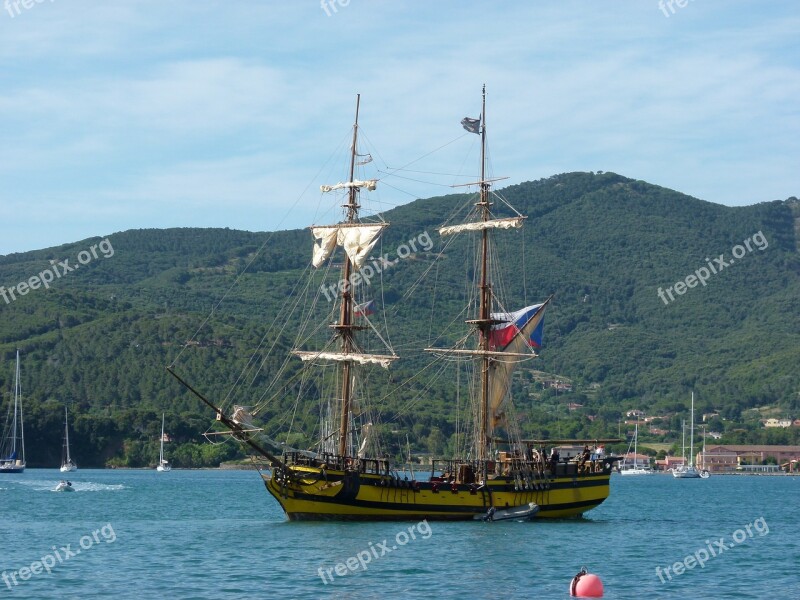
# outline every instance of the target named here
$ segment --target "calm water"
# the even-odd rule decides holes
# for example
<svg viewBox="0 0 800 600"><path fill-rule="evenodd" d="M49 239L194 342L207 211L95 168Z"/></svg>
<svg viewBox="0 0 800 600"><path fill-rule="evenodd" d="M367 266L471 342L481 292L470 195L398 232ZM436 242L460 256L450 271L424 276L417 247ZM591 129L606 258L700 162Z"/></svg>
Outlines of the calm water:
<svg viewBox="0 0 800 600"><path fill-rule="evenodd" d="M0 568L10 583L0 580L0 598L323 598L567 598L570 579L584 565L603 579L608 599L689 598L800 599L800 477L717 476L707 480L675 480L666 476L612 478L612 497L581 520L523 523L430 523L417 525L414 539L406 535L413 523L288 523L253 471L120 471L84 470L71 474L76 493L51 493L61 476L57 470L29 470L22 475L3 475L0 479ZM699 551L699 558L721 538L731 548L680 575L661 581L655 572ZM343 576L330 572L334 582L324 583L319 574L359 554L370 563ZM23 581L18 570L41 559L57 565ZM9 576L16 571L17 586Z"/></svg>

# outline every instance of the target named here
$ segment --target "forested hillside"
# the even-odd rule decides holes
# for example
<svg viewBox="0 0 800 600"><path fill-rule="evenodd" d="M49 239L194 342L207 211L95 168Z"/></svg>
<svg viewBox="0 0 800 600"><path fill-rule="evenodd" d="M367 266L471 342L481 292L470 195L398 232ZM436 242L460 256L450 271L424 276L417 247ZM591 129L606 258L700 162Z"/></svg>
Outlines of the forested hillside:
<svg viewBox="0 0 800 600"><path fill-rule="evenodd" d="M795 198L734 208L716 205L612 173L570 173L506 188L501 194L528 218L524 230L508 235L505 284L515 308L553 295L540 358L515 379L515 400L524 430L534 436L617 435L627 410L638 409L664 417L657 428L668 433L641 434L643 439L673 442L694 389L699 413L714 413L707 426L724 434L722 442L798 443L800 427L765 430L760 421L768 417L800 419L800 254L800 202ZM312 240L307 230L255 233L218 229L169 229L128 231L60 247L0 257L0 284L15 294L0 297L0 387L3 391L3 416L13 389L14 351L20 349L29 466L56 466L59 461L64 403L70 407L73 453L82 466L142 466L156 464L161 411L166 412L169 456L177 466L214 465L239 453L231 444L209 445L200 435L212 425L213 415L171 379L164 368L180 355L179 369L211 398L224 398L273 321L280 316L310 258ZM392 342L403 358L382 385L401 380L420 370L425 358L416 351L434 341L438 322L451 322L460 310L471 249L468 238L458 239L433 266L441 247L436 229L464 197L450 196L415 201L384 214L391 225L382 238L382 254L427 231L435 246L384 272L381 307L391 318ZM415 452L446 452L453 432L449 383L438 381L430 389L429 404L410 413L395 427L398 440L410 431ZM286 333L250 388L256 392L270 381L294 338ZM73 268L44 285L20 286L66 259ZM265 417L268 427L285 418L280 404ZM397 410L408 393L399 391L386 408ZM99 250L90 259L80 254L95 245ZM425 271L436 286L418 283ZM554 380L570 385L543 389Z"/></svg>

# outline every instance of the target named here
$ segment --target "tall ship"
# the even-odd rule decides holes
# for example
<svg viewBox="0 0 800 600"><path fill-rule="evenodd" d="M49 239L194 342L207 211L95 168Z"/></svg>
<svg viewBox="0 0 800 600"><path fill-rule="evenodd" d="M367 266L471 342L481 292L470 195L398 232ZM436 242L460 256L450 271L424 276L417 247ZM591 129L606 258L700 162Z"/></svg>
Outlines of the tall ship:
<svg viewBox="0 0 800 600"><path fill-rule="evenodd" d="M470 426L459 439L454 458L434 460L426 473L400 473L374 435L380 412L365 407L364 382L377 369L389 369L400 357L370 318L372 301L365 302L363 281L374 263L370 256L387 224L380 215L361 218L361 195L375 189L379 180L366 178L355 170L372 159L369 153L359 153L359 95L349 151L349 176L345 182L320 187L323 194L339 191L344 215L338 224L312 226L312 270L332 270L340 283L321 288L326 297L333 294L328 323L303 323L290 359L306 369L321 372L322 385L303 385L305 375L294 374L294 392L310 404L314 393L321 409L317 443L309 449L292 448L270 437L257 422L264 405L246 406L213 401L192 386L173 364L167 371L215 412L217 421L237 440L265 464L260 474L267 489L291 520L466 520L514 518L562 518L579 516L602 503L609 495L610 476L615 459L590 451L589 444L618 440L582 440L564 447L564 441L523 439L511 400L512 375L519 364L537 357L549 298L515 311L505 309L497 294L503 283L497 279L495 236L512 234L527 219L503 199L501 216L493 211L496 198L488 172L485 86L479 119L464 118L463 129L480 136L480 178L468 185L478 188L461 212L466 217L438 228L442 240L471 235L477 261L469 285L473 292L463 315L467 317L454 345L432 344L419 348L434 364L466 363L471 376L464 378L464 397L470 398ZM322 345L313 347L310 332L329 331ZM424 393L415 399L413 411L426 411ZM282 369L272 380L295 371ZM290 322L288 303L282 326Z"/></svg>

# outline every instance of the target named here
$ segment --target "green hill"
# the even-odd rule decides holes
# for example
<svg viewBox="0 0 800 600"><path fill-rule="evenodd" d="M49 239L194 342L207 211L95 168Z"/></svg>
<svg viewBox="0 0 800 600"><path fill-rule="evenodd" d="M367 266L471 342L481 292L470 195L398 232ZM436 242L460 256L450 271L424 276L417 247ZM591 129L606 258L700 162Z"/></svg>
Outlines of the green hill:
<svg viewBox="0 0 800 600"><path fill-rule="evenodd" d="M800 202L794 198L732 209L614 174L570 173L506 188L501 194L528 218L524 230L503 236L500 249L510 250L504 286L515 307L555 295L547 320L542 358L515 379L515 403L524 430L531 435L616 435L625 411L636 408L665 418L657 425L671 433L650 435L651 441L672 442L694 389L699 413L720 413L708 425L724 433L723 442L798 443L798 428L765 430L758 421L766 416L800 418L800 310L796 304L800 294ZM255 233L220 229L131 230L127 232L59 247L0 257L0 367L0 383L5 405L12 389L14 349L22 350L26 435L29 466L58 465L64 403L70 404L73 452L82 466L110 464L133 466L156 464L161 411L174 442L166 450L176 465L208 465L240 455L232 444L209 445L201 437L214 417L170 378L163 368L177 358L179 370L210 398L224 398L286 304L309 261L312 241L307 230ZM440 323L457 322L471 261L470 240L457 238L434 266L441 242L435 230L465 197L459 195L419 200L388 212L380 255L427 231L436 245L430 253L420 253L383 273L384 301L396 350L404 358L378 386L387 386L421 370L424 358L413 351L434 341ZM429 400L399 421L395 428L412 432L416 451L445 451L453 433L451 382L431 379ZM260 394L278 370L282 351L272 354L244 393ZM77 270L62 273L44 288L21 290L18 284L57 268L64 259ZM278 403L266 416L268 430L285 419L291 405ZM400 410L412 391L406 388L387 400L387 410ZM547 378L571 382L572 391L542 389ZM270 341L287 351L293 337L288 333ZM309 405L297 420L312 423L316 414Z"/></svg>

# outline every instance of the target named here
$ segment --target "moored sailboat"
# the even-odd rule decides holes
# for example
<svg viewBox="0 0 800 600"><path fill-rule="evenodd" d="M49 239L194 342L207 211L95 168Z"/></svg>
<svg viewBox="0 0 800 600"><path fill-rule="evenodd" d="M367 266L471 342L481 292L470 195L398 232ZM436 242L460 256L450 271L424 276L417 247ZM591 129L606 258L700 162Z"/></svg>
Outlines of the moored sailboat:
<svg viewBox="0 0 800 600"><path fill-rule="evenodd" d="M65 405L65 424L63 445L62 452L62 463L60 469L61 472L73 472L77 470L77 466L71 457L70 452L69 432L67 407Z"/></svg>
<svg viewBox="0 0 800 600"><path fill-rule="evenodd" d="M693 391L691 395L690 444L690 450L688 458L688 465L685 460L684 464L677 467L672 470L673 477L682 479L709 478L709 471L698 469L694 464L694 454L693 450L694 432L694 394Z"/></svg>
<svg viewBox="0 0 800 600"><path fill-rule="evenodd" d="M349 177L345 183L322 187L322 193L345 189L344 220L338 224L311 227L314 244L312 263L315 268L329 263L338 246L343 249L333 336L323 349L295 348L291 353L311 366L336 365L339 431L321 425L317 450L293 450L269 438L253 422L254 411L238 405L229 412L208 399L177 374L173 365L167 368L176 379L216 412L217 420L230 430L234 437L267 462L271 472L261 474L266 490L278 501L289 519L355 519L376 520L411 519L468 520L479 518L575 517L599 505L609 494L610 475L615 458L594 459L588 449L571 460L561 460L555 446L549 460L540 440L523 440L513 419L509 418L511 377L518 363L538 356L532 348L540 346L544 315L550 299L514 312L504 310L496 297L491 267L493 255L490 245L494 233L522 227L525 217L518 213L506 218L492 214L491 182L487 177L485 89L480 119L463 119L464 128L481 136L481 179L471 184L479 189L470 220L439 228L442 237L470 232L479 235L478 265L474 282L477 293L474 318L466 321L478 342L467 348L468 335L457 348L425 348L439 360L445 357L473 364L475 398L477 402L471 448L456 458L433 461L429 480L402 479L386 456L370 452L371 423L362 424L360 445L355 442L356 393L363 369L378 366L387 368L399 358L369 322L366 327L355 320L359 312L353 287L387 222L364 222L359 216L359 194L376 188L376 179L356 179L358 152L359 96L351 147ZM371 328L386 348L371 352L358 337Z"/></svg>
<svg viewBox="0 0 800 600"><path fill-rule="evenodd" d="M626 458L620 466L620 474L625 476L640 475L649 475L653 473L652 469L648 467L644 467L638 464L638 457L637 453L638 449L638 421L635 426L634 437L632 441L633 449L633 462L628 464L628 457L630 454L630 445L626 454Z"/></svg>
<svg viewBox="0 0 800 600"><path fill-rule="evenodd" d="M160 440L160 446L159 461L156 470L159 472L166 472L171 471L171 466L168 461L164 457L164 439L165 435L164 430L164 423L165 415L166 414L162 413L162 424Z"/></svg>
<svg viewBox="0 0 800 600"><path fill-rule="evenodd" d="M20 367L19 349L16 353L15 382L14 389L13 405L9 407L9 412L2 440L0 442L0 473L23 473L26 465L24 439L24 425L21 398Z"/></svg>

